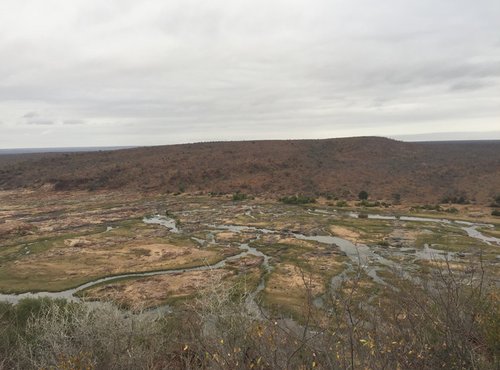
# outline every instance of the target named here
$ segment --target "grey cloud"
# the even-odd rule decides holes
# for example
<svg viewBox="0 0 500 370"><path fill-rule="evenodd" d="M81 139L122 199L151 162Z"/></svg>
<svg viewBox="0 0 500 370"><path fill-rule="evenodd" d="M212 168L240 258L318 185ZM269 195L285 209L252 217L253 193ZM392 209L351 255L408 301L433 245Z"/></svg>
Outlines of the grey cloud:
<svg viewBox="0 0 500 370"><path fill-rule="evenodd" d="M30 125L54 125L55 123L55 121L46 119L36 119L32 120L28 120L26 123Z"/></svg>
<svg viewBox="0 0 500 370"><path fill-rule="evenodd" d="M65 125L80 125L85 124L85 121L80 119L67 119L69 120L64 120L62 123Z"/></svg>
<svg viewBox="0 0 500 370"><path fill-rule="evenodd" d="M404 135L393 137L396 139L412 141L444 140L482 140L486 139L491 140L500 140L500 131L493 131L482 133L471 131L465 132L433 132L424 134L408 135Z"/></svg>
<svg viewBox="0 0 500 370"><path fill-rule="evenodd" d="M450 86L450 90L453 91L473 90L477 90L482 88L486 85L485 83L481 81L471 80L465 80L456 83Z"/></svg>
<svg viewBox="0 0 500 370"><path fill-rule="evenodd" d="M64 140L69 146L157 144L205 139L313 137L409 134L439 131L491 131L500 116L500 45L498 35L500 8L498 1L441 0L438 4L430 0L388 1L376 6L371 1L319 0L312 3L305 0L241 1L152 0L147 2L78 0L56 13L49 11L38 2L26 0L39 17L33 19L24 14L21 6L9 1L8 13L0 6L0 116L7 126L1 133L20 146L46 139L46 146ZM33 126L27 134L18 123L19 117ZM48 124L51 128L51 135L40 135Z"/></svg>

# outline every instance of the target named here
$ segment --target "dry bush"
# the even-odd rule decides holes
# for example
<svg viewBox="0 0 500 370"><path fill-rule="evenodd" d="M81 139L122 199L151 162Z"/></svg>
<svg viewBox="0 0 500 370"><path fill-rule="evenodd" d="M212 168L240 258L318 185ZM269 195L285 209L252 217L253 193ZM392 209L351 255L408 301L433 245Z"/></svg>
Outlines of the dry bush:
<svg viewBox="0 0 500 370"><path fill-rule="evenodd" d="M496 369L500 364L500 316L498 294L498 289L495 282L488 279L481 261L472 264L464 271L452 270L448 262L434 270L433 276L420 287L402 279L398 285L399 291L392 291L388 298L392 305L380 307L378 318L379 334L378 343L393 344L391 352L385 356L388 360L395 361L404 368L413 368Z"/></svg>
<svg viewBox="0 0 500 370"><path fill-rule="evenodd" d="M76 368L125 369L154 368L161 356L168 341L168 333L164 332L164 323L153 314L144 313L134 314L121 310L110 304L100 304L96 306L85 304L69 305L64 306L51 305L37 315L30 318L27 323L25 334L19 341L18 355L19 367L24 368L55 368L72 369Z"/></svg>
<svg viewBox="0 0 500 370"><path fill-rule="evenodd" d="M418 284L403 278L396 279L393 288L387 288L373 299L356 295L359 285L356 280L348 282L348 289L341 289L331 297L329 327L324 326L324 341L319 347L325 350L323 360L328 364L327 368L335 368L334 363L341 368L360 368L383 369L389 368L430 369L442 368L453 369L497 369L500 364L500 316L497 285L488 279L480 261L473 264L465 271L453 271L448 263L437 267L433 275ZM331 350L336 353L333 359Z"/></svg>
<svg viewBox="0 0 500 370"><path fill-rule="evenodd" d="M253 310L251 294L241 294L241 288L216 279L182 310L166 315L151 312L133 313L121 310L110 304L64 304L45 300L42 305L34 301L16 308L2 304L0 312L0 368L11 369L49 368L56 369L277 369L354 369L358 368L381 369L498 369L500 364L500 317L497 286L488 280L480 262L463 271L453 271L448 264L438 265L433 275L418 283L401 278L390 280L392 285L368 298L364 272L360 269L329 296L322 311L312 307L313 297L306 273L303 278L307 298L300 323Z"/></svg>

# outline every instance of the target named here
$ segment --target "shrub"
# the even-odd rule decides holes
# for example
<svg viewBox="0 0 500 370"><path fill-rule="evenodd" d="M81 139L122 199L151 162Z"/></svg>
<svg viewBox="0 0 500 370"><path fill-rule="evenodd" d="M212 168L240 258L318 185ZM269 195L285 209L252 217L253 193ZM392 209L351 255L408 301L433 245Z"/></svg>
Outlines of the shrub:
<svg viewBox="0 0 500 370"><path fill-rule="evenodd" d="M393 204L400 204L401 200L401 195L398 193L394 193L393 192L392 197Z"/></svg>
<svg viewBox="0 0 500 370"><path fill-rule="evenodd" d="M373 202L370 202L366 200L362 200L362 201L357 203L356 206L365 207L377 207L382 205L381 203L377 201Z"/></svg>
<svg viewBox="0 0 500 370"><path fill-rule="evenodd" d="M234 193L232 197L232 200L235 201L242 201L247 199L247 195L238 191L239 192Z"/></svg>
<svg viewBox="0 0 500 370"><path fill-rule="evenodd" d="M313 304L314 295L308 278L303 274L304 303L300 308L302 319L291 324L291 319L269 314L249 304L257 297L230 285L219 277L213 280L179 312L166 315L153 312L130 313L107 303L92 305L49 300L27 301L17 306L0 303L0 369L30 369L34 368L57 369L161 369L165 368L196 369L365 369L497 369L500 362L500 307L495 282L488 280L480 262L471 264L465 269L453 270L446 261L435 261L433 272L416 280L408 279L394 271L388 271L383 277L390 286L381 287L378 295L367 298L365 280L366 272L360 267L324 295L324 310L317 310Z"/></svg>
<svg viewBox="0 0 500 370"><path fill-rule="evenodd" d="M493 201L490 205L490 207L500 207L500 195L496 195L498 196L495 196Z"/></svg>
<svg viewBox="0 0 500 370"><path fill-rule="evenodd" d="M286 196L279 199L280 202L287 204L302 204L315 203L316 201L315 197L310 197L302 195L294 195L292 196Z"/></svg>
<svg viewBox="0 0 500 370"><path fill-rule="evenodd" d="M369 196L367 192L363 190L359 192L358 197L361 200L367 200Z"/></svg>
<svg viewBox="0 0 500 370"><path fill-rule="evenodd" d="M495 216L500 217L500 210L493 210L491 213L492 216Z"/></svg>
<svg viewBox="0 0 500 370"><path fill-rule="evenodd" d="M418 206L411 207L411 209L409 210L417 212L423 210L432 211L436 211L440 212L444 210L443 209L440 205L436 205L427 204Z"/></svg>
<svg viewBox="0 0 500 370"><path fill-rule="evenodd" d="M347 201L341 200L337 202L336 205L338 207L347 207L348 205L348 203L346 202Z"/></svg>
<svg viewBox="0 0 500 370"><path fill-rule="evenodd" d="M427 210L442 211L442 209L439 205L435 204L437 205L431 205L427 204L423 206L422 205L422 209Z"/></svg>
<svg viewBox="0 0 500 370"><path fill-rule="evenodd" d="M462 195L449 195L445 196L441 199L441 203L460 204L470 204L470 202L467 198L465 194L460 194Z"/></svg>

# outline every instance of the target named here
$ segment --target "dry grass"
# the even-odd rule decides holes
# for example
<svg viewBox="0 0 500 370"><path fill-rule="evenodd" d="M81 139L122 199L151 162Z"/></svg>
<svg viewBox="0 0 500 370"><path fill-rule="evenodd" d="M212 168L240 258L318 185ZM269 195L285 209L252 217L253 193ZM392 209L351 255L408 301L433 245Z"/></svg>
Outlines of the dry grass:
<svg viewBox="0 0 500 370"><path fill-rule="evenodd" d="M223 279L227 278L233 274L227 270L220 269L218 270L195 271L136 279L132 280L125 280L88 289L83 292L85 299L104 301L111 301L121 306L124 306L134 311L140 311L144 309L172 303L192 296L196 294L204 287L217 277Z"/></svg>
<svg viewBox="0 0 500 370"><path fill-rule="evenodd" d="M44 290L59 290L75 286L100 277L133 272L140 272L210 265L222 259L223 255L215 250L202 250L195 247L181 246L170 244L158 244L129 243L123 246L101 249L99 245L75 247L60 245L43 252L23 257L0 269L0 273L3 278L0 282L0 290L7 291Z"/></svg>

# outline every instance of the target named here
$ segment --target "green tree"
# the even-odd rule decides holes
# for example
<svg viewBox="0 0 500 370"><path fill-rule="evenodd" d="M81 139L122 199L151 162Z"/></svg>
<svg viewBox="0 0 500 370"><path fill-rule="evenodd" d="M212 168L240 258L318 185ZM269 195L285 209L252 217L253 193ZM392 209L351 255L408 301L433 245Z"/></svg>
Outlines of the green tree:
<svg viewBox="0 0 500 370"><path fill-rule="evenodd" d="M238 191L239 192L234 193L232 197L232 200L235 201L242 201L246 199L247 199L247 195Z"/></svg>
<svg viewBox="0 0 500 370"><path fill-rule="evenodd" d="M363 190L358 194L358 198L361 200L367 200L369 195L368 194L365 190Z"/></svg>

